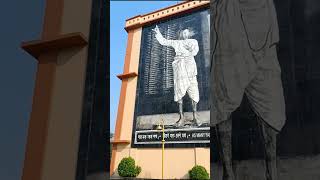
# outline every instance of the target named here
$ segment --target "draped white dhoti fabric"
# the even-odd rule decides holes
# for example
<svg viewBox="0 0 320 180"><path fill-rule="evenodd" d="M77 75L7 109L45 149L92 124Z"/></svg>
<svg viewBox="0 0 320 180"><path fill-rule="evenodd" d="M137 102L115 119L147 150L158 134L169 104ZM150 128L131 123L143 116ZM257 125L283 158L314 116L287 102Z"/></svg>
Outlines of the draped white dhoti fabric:
<svg viewBox="0 0 320 180"><path fill-rule="evenodd" d="M277 18L274 5L272 0L225 0L212 2L213 12L217 12L214 16L211 23L215 29L212 38L213 50L211 76L211 105L210 116L211 125L214 126L229 119L230 115L240 106L243 96L246 95L255 113L268 125L278 131L282 129L286 121L285 102L282 84L281 71L277 56L276 45L279 41Z"/></svg>
<svg viewBox="0 0 320 180"><path fill-rule="evenodd" d="M168 40L163 37L161 33L157 33L155 37L161 45L173 47L175 51L176 55L172 63L174 78L174 101L178 102L184 97L187 92L189 96L194 102L199 102L199 92L197 78L197 68L194 56L196 56L199 50L198 42L194 39L176 40Z"/></svg>
<svg viewBox="0 0 320 180"><path fill-rule="evenodd" d="M192 100L196 102L199 102L199 94L197 78L197 69L195 61L193 57L194 56L186 57L182 57L176 56L174 61L172 63L174 78L174 101L178 101L182 99L185 95L187 93Z"/></svg>

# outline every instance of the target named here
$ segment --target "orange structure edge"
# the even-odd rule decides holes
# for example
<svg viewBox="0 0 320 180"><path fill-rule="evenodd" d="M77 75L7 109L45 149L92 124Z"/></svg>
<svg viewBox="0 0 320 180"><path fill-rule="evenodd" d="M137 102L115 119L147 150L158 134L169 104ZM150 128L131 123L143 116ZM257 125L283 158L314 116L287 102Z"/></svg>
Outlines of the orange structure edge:
<svg viewBox="0 0 320 180"><path fill-rule="evenodd" d="M68 48L83 46L87 44L87 39L79 32L61 35L62 20L64 5L64 0L46 0L46 5L43 28L42 35L40 40L25 42L21 44L21 48L30 54L38 60L38 65L33 98L32 109L30 116L24 162L22 176L21 180L41 180L43 175L42 173L43 169L48 133L49 115L51 107L52 94L56 72L56 62L58 58L59 51Z"/></svg>
<svg viewBox="0 0 320 180"><path fill-rule="evenodd" d="M27 140L23 170L22 175L22 180L41 180L45 154L48 129L48 123L49 113L52 96L52 92L54 83L54 79L56 68L56 63L51 63L56 61L59 54L55 52L53 53L45 53L37 56L39 62L36 76L32 107L32 111L30 116ZM49 39L59 35L62 25L62 20L64 4L64 0L47 0L46 5L44 21L42 35L42 39Z"/></svg>
<svg viewBox="0 0 320 180"><path fill-rule="evenodd" d="M130 140L115 140L111 141L111 144L115 144L113 145L120 144L130 144Z"/></svg>
<svg viewBox="0 0 320 180"><path fill-rule="evenodd" d="M41 40L30 41L28 42L23 42L21 46L23 49L35 58L37 58L43 53L51 52L55 52L63 49L80 46L80 47L83 46L87 45L88 41L84 36L82 33L78 32L74 33L71 33L57 36L49 39Z"/></svg>
<svg viewBox="0 0 320 180"><path fill-rule="evenodd" d="M120 97L116 122L115 133L114 137L114 141L119 141L120 139L120 135L123 121L124 109L126 97L127 88L128 84L128 79L123 79L121 88ZM132 45L133 41L133 37L134 31L129 31L128 34L128 39L126 52L124 68L124 73L122 74L128 74L129 72L131 56ZM116 152L117 148L117 144L113 144L112 149L112 156L110 166L110 174L111 176L114 172L115 168Z"/></svg>
<svg viewBox="0 0 320 180"><path fill-rule="evenodd" d="M126 73L118 75L117 76L120 80L127 79L129 78L138 76L139 75L135 72L129 72L131 73Z"/></svg>

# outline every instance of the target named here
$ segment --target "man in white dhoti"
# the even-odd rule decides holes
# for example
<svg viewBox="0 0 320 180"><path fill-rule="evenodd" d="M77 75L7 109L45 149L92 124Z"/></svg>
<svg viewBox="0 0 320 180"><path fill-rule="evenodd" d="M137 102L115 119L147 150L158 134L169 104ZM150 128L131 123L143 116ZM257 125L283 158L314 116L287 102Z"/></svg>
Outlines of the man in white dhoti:
<svg viewBox="0 0 320 180"><path fill-rule="evenodd" d="M279 32L276 11L273 0L212 0L210 5L213 15L211 20L212 30L212 42L211 51L212 55L211 84L211 125L215 127L217 134L217 146L223 167L223 180L236 180L233 170L232 153L232 114L240 105L245 94L258 118L259 128L264 146L265 160L265 180L277 180L277 156L276 152L277 136L285 124L286 120L285 103L281 75L281 69L278 61L276 47L279 41Z"/></svg>
<svg viewBox="0 0 320 180"><path fill-rule="evenodd" d="M185 119L183 113L183 98L187 92L192 101L193 113L193 120L196 125L199 126L201 125L196 116L197 108L197 104L199 101L199 92L197 78L197 68L194 56L196 56L199 50L198 42L194 39L189 39L194 33L188 29L183 30L180 35L182 39L180 40L169 40L164 38L160 32L160 31L157 25L153 31L156 33L155 36L159 43L164 46L169 46L174 48L176 54L173 62L172 63L174 79L174 101L179 104L179 111L180 117L176 124L177 126L181 126L185 124Z"/></svg>

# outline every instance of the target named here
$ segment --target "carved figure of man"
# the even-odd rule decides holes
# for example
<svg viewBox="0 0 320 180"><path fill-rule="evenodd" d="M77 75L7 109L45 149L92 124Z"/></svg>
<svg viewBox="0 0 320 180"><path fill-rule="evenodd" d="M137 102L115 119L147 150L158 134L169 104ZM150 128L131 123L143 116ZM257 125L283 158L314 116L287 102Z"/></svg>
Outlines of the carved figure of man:
<svg viewBox="0 0 320 180"><path fill-rule="evenodd" d="M157 25L153 31L155 32L155 36L159 43L164 46L169 46L175 49L175 55L174 60L172 63L174 79L174 101L178 103L179 107L179 111L180 117L176 124L178 126L183 126L185 122L183 111L183 98L187 93L192 100L193 116L193 121L196 125L200 126L201 125L196 116L197 108L197 104L199 101L199 92L197 78L197 68L196 63L194 58L197 54L199 50L198 43L196 39L190 39L194 33L188 29L183 30L180 34L181 39L177 40L173 40L165 39L162 35Z"/></svg>
<svg viewBox="0 0 320 180"><path fill-rule="evenodd" d="M239 106L245 93L248 98L251 105L258 117L259 127L264 143L265 153L266 171L265 175L267 180L277 180L276 149L276 137L284 125L286 120L285 113L285 106L281 76L281 70L277 58L276 45L279 41L277 18L273 0L213 0L211 3L212 12L211 27L211 47L212 51L211 84L211 123L216 129L218 140L218 146L223 167L223 180L235 180L232 164L232 148L231 144L232 128L232 114Z"/></svg>

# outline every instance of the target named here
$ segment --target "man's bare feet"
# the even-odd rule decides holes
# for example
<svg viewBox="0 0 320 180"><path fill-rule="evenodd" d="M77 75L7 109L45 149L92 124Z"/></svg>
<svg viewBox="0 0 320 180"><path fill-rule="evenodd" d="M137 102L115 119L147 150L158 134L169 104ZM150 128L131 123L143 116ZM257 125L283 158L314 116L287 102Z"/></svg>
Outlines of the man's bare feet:
<svg viewBox="0 0 320 180"><path fill-rule="evenodd" d="M179 127L183 126L185 122L185 119L183 115L180 115L180 119L174 124L178 127Z"/></svg>
<svg viewBox="0 0 320 180"><path fill-rule="evenodd" d="M198 120L198 116L196 112L193 112L193 122L197 127L198 125L198 127L202 125L202 123Z"/></svg>

